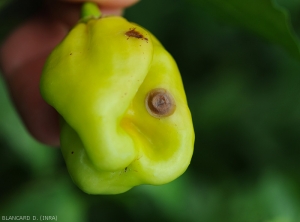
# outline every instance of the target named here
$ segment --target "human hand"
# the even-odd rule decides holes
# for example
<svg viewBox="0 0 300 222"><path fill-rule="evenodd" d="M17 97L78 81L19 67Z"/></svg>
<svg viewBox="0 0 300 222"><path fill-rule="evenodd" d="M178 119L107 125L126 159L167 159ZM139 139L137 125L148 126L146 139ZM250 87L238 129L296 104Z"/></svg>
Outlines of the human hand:
<svg viewBox="0 0 300 222"><path fill-rule="evenodd" d="M42 98L40 94L39 87L40 76L47 57L56 45L62 40L69 30L79 19L80 6L80 2L84 2L84 0L47 0L41 12L25 22L7 37L0 49L0 64L12 100L24 123L28 130L36 139L45 144L53 146L59 146L59 130L58 115L55 110L46 103ZM108 14L121 15L123 9L137 2L139 0L91 0L98 3L103 14Z"/></svg>

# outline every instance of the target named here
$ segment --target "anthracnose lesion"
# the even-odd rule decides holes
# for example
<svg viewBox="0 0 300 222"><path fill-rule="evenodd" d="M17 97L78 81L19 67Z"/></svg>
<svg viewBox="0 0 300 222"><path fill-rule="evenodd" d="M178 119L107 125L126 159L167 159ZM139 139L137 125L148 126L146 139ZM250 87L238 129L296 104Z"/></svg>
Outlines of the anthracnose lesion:
<svg viewBox="0 0 300 222"><path fill-rule="evenodd" d="M147 110L151 115L158 118L162 117L166 117L171 115L174 113L176 106L175 101L172 96L168 91L164 89L159 88L157 89L151 90L148 94L146 98L145 103Z"/></svg>
<svg viewBox="0 0 300 222"><path fill-rule="evenodd" d="M145 40L148 42L148 38L145 38L144 35L137 31L136 32L136 28L130 28L129 31L128 31L124 34L129 38L127 38L128 40L131 36L132 37Z"/></svg>

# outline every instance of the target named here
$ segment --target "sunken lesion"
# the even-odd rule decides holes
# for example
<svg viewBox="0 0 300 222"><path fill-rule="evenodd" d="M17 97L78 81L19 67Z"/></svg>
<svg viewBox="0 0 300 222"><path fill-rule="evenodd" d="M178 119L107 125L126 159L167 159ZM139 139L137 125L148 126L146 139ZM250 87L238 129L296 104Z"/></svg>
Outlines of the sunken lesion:
<svg viewBox="0 0 300 222"><path fill-rule="evenodd" d="M136 28L130 28L129 31L128 31L124 34L127 36L127 40L131 37L144 40L147 42L148 42L148 38L144 37L144 35L137 31Z"/></svg>
<svg viewBox="0 0 300 222"><path fill-rule="evenodd" d="M174 99L170 93L166 90L161 88L157 88L150 91L146 97L145 102L146 108L149 114L157 118L160 118L169 116L173 114L176 108L175 100Z"/></svg>

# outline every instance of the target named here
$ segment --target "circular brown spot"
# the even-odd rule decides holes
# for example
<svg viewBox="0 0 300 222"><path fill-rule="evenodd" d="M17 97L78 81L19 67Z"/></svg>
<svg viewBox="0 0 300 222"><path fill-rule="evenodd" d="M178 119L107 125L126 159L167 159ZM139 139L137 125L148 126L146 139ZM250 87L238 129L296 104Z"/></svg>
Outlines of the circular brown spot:
<svg viewBox="0 0 300 222"><path fill-rule="evenodd" d="M157 88L150 91L147 95L145 102L145 103L148 113L157 118L159 118L169 116L173 114L175 110L176 106L175 102L171 94L166 90L161 88Z"/></svg>

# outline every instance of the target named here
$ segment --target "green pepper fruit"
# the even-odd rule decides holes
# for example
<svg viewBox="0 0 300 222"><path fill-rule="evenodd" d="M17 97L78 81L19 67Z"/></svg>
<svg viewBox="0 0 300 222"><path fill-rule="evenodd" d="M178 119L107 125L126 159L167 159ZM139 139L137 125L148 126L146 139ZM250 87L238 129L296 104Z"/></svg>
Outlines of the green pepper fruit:
<svg viewBox="0 0 300 222"><path fill-rule="evenodd" d="M149 184L158 185L167 183L178 177L187 169L193 153L194 135L192 121L179 71L175 62L171 56L151 33L137 25L117 16L98 18L82 13L86 16L73 28L65 38L53 51L47 60L42 74L40 86L42 95L46 102L55 108L61 116L61 148L69 172L74 182L84 191L91 194L115 194L124 192L135 186L142 184Z"/></svg>

